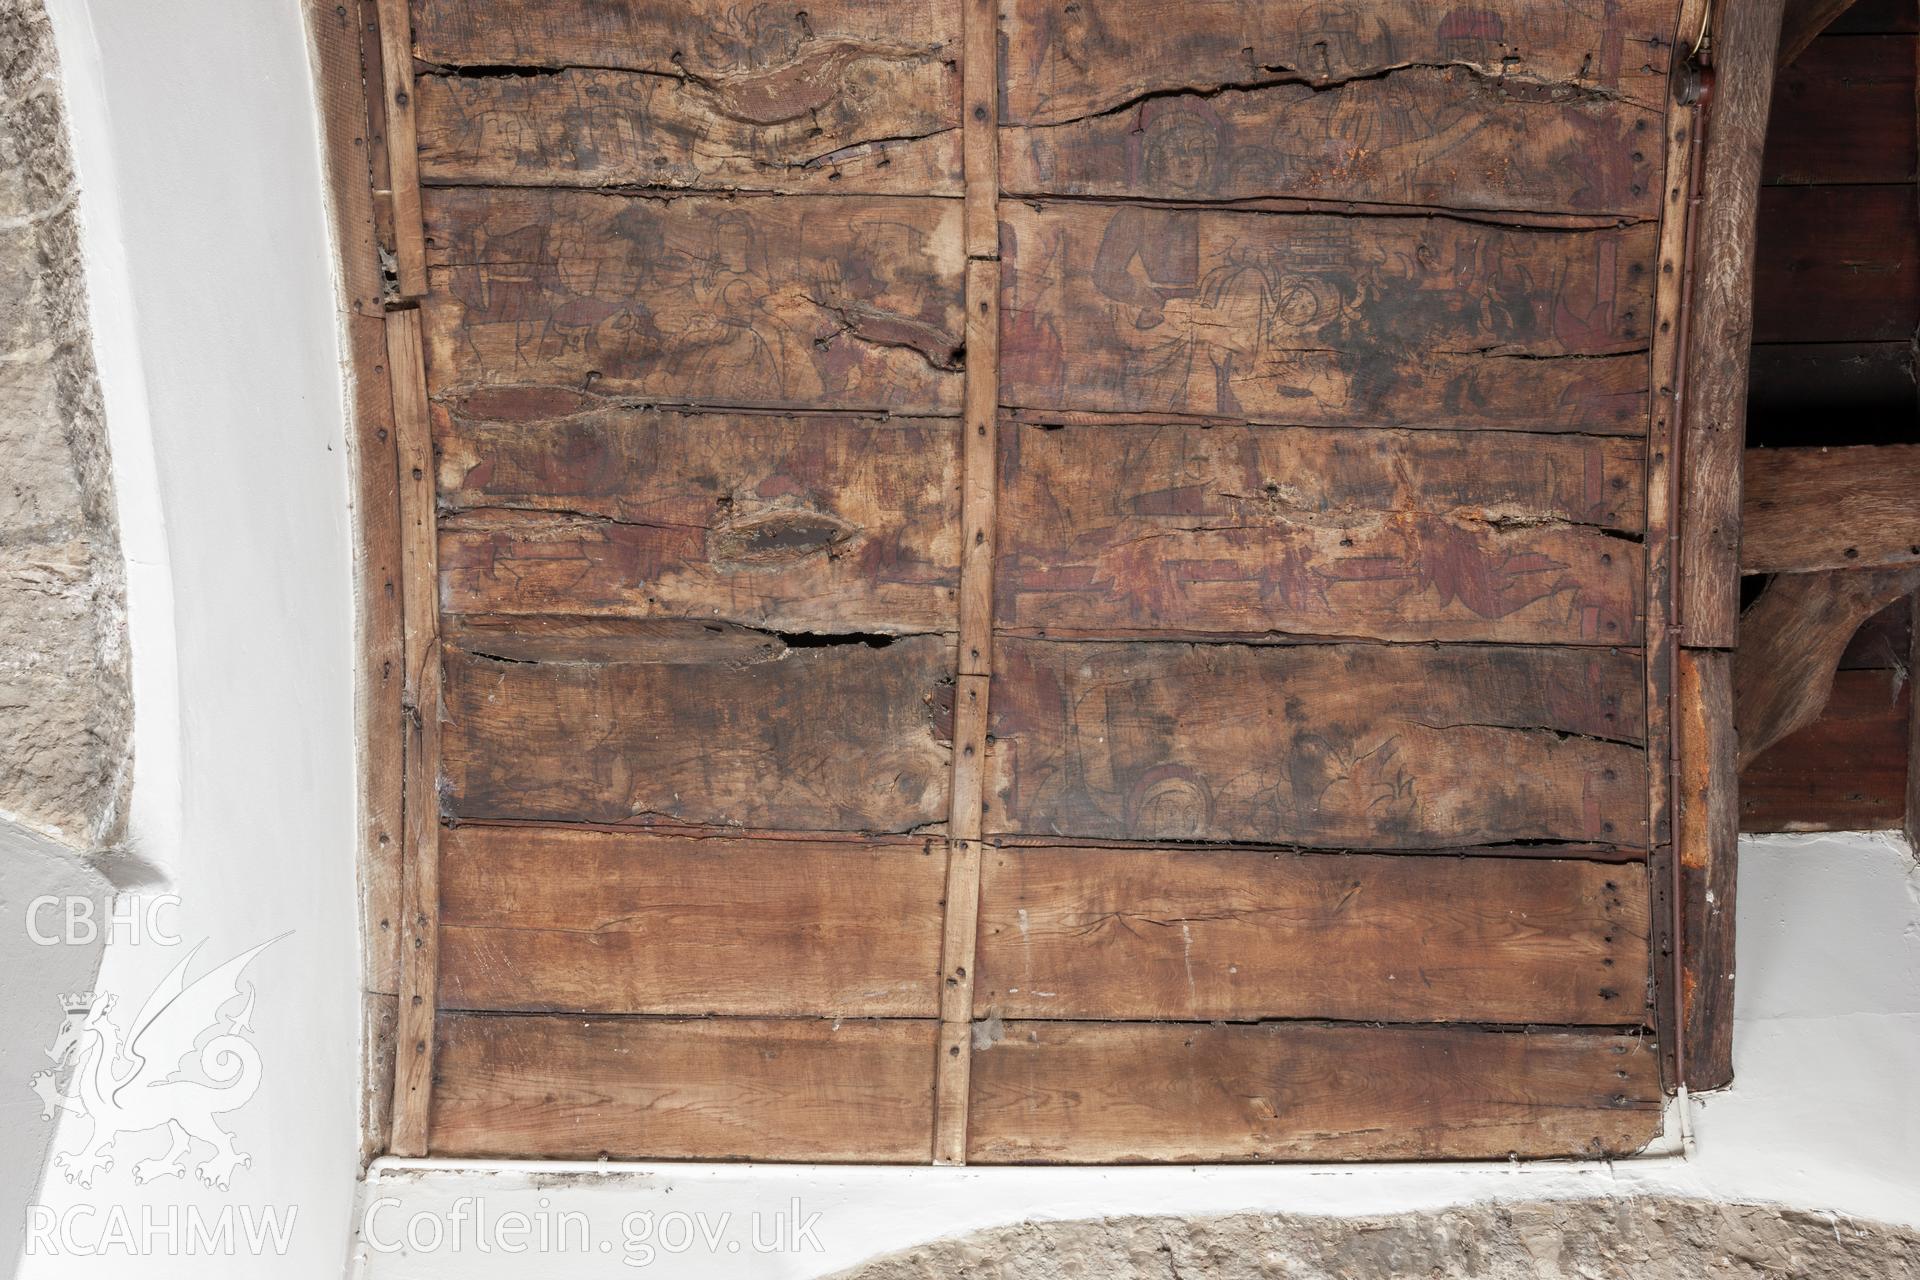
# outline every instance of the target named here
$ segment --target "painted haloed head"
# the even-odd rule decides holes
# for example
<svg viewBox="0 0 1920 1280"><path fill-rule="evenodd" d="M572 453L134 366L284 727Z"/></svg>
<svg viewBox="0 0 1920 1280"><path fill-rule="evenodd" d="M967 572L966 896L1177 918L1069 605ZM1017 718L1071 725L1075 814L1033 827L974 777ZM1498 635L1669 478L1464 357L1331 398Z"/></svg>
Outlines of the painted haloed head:
<svg viewBox="0 0 1920 1280"><path fill-rule="evenodd" d="M1135 136L1142 150L1140 169L1147 184L1156 194L1168 192L1186 195L1203 193L1214 187L1223 143L1221 121L1201 104L1175 103L1169 106L1149 102L1142 110L1139 131Z"/></svg>

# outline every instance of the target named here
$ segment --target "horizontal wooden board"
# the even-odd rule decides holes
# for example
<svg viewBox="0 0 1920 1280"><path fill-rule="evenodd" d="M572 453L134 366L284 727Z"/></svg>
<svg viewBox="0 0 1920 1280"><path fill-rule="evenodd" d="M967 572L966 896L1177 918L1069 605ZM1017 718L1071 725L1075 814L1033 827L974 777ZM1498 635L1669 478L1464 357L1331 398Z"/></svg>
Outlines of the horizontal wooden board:
<svg viewBox="0 0 1920 1280"><path fill-rule="evenodd" d="M455 1013L440 1016L429 1144L431 1155L536 1159L671 1159L926 1163L930 1159L935 1028L934 1020L623 1019Z"/></svg>
<svg viewBox="0 0 1920 1280"><path fill-rule="evenodd" d="M1920 30L1920 10L1909 0L1856 0L1829 25L1828 32L1836 34L1863 34L1910 33Z"/></svg>
<svg viewBox="0 0 1920 1280"><path fill-rule="evenodd" d="M554 68L575 66L621 68L680 78L723 92L731 112L744 119L782 119L824 107L845 88L848 65L868 60L909 72L923 62L957 57L961 26L958 0L808 0L804 7L763 4L742 7L733 0L593 0L559 5L547 0L411 0L415 56L437 65Z"/></svg>
<svg viewBox="0 0 1920 1280"><path fill-rule="evenodd" d="M945 843L937 839L860 842L776 841L485 826L448 828L441 841L440 1005L452 1009L614 1013L937 1017Z"/></svg>
<svg viewBox="0 0 1920 1280"><path fill-rule="evenodd" d="M1775 743L1742 770L1739 780L1740 826L1747 832L1842 830L1874 830L1898 827L1905 816L1911 688L1905 671L1858 669L1837 672L1829 701L1817 721ZM1911 608L1905 600L1897 608Z"/></svg>
<svg viewBox="0 0 1920 1280"><path fill-rule="evenodd" d="M1907 665L1911 643L1913 610L1910 601L1897 601L1868 620L1853 637L1843 654L1839 665L1841 670L1892 670Z"/></svg>
<svg viewBox="0 0 1920 1280"><path fill-rule="evenodd" d="M416 82L421 178L431 184L614 186L852 194L958 195L962 190L957 67L932 53L903 57L891 50L851 47L819 60L824 77L786 94L762 114L740 114L737 83L601 68L528 76L424 75Z"/></svg>
<svg viewBox="0 0 1920 1280"><path fill-rule="evenodd" d="M622 823L675 822L781 830L905 831L941 822L947 814L950 746L936 737L934 701L953 668L950 642L923 635L876 646L856 640L803 648L773 647L757 662L728 657L708 663L503 661L451 649L446 652L444 806L458 817Z"/></svg>
<svg viewBox="0 0 1920 1280"><path fill-rule="evenodd" d="M1916 43L1912 35L1820 37L1776 76L1761 181L1774 184L1911 183L1916 177Z"/></svg>
<svg viewBox="0 0 1920 1280"><path fill-rule="evenodd" d="M970 1163L1181 1163L1310 1160L1408 1160L1627 1155L1638 1151L1662 1132L1662 1098L1652 1042L1636 1036L1555 1032L1525 1034L1458 1029L1310 1025L1099 1024L1013 1021L973 1057L968 1153Z"/></svg>
<svg viewBox="0 0 1920 1280"><path fill-rule="evenodd" d="M475 419L439 406L438 423L441 564L444 607L453 613L713 618L792 632L953 632L957 627L960 426L958 420L605 409L532 424Z"/></svg>
<svg viewBox="0 0 1920 1280"><path fill-rule="evenodd" d="M1648 371L1644 348L1651 321L1653 224L1587 231L1510 230L1439 218L1365 218L1123 205L1010 203L1002 206L1002 402L1035 409L1180 412L1306 425L1476 427L1643 434Z"/></svg>
<svg viewBox="0 0 1920 1280"><path fill-rule="evenodd" d="M1600 437L1146 424L1062 427L1008 426L1001 434L996 620L1002 627L1057 636L1140 633L1345 635L1397 640L1485 640L1579 644L1639 643L1642 632L1642 548L1610 532L1641 529L1644 518L1644 449L1638 441Z"/></svg>
<svg viewBox="0 0 1920 1280"><path fill-rule="evenodd" d="M1594 841L1644 847L1647 820L1643 677L1639 655L1628 651L1458 646L1311 645L1270 647L1165 643L1071 643L1008 639L996 644L988 831L1120 839L1248 841L1323 847L1410 849L1541 840Z"/></svg>
<svg viewBox="0 0 1920 1280"><path fill-rule="evenodd" d="M1328 88L1302 83L1156 97L1072 122L1009 128L1000 132L1002 185L1011 193L1195 200L1290 198L1433 208L1654 217L1659 213L1661 113L1603 93L1532 86L1457 67L1414 66L1382 77L1345 81Z"/></svg>
<svg viewBox="0 0 1920 1280"><path fill-rule="evenodd" d="M1913 184L1883 186L1767 187L1760 191L1756 235L1754 299L1754 340L1761 343L1792 342L1855 343L1910 340L1920 322L1920 209Z"/></svg>
<svg viewBox="0 0 1920 1280"><path fill-rule="evenodd" d="M962 282L961 202L942 199L820 197L651 199L580 191L435 187L424 194L431 294L426 301L430 387L436 395L473 386L520 384L572 387L671 403L954 413L959 409Z"/></svg>
<svg viewBox="0 0 1920 1280"><path fill-rule="evenodd" d="M1740 564L1743 573L1804 573L1818 570L1892 566L1920 560L1920 444L1886 444L1836 448L1748 449L1744 458Z"/></svg>
<svg viewBox="0 0 1920 1280"><path fill-rule="evenodd" d="M1649 917L1647 874L1641 866L1515 858L1437 858L1061 847L989 850L983 860L974 1014L1013 1018L1244 1021L1278 1017L1397 1022L1461 1022L1642 1025L1648 1021Z"/></svg>
<svg viewBox="0 0 1920 1280"><path fill-rule="evenodd" d="M1355 4L1251 5L1235 0L1122 0L1060 5L1059 0L1000 0L1005 37L1003 121L1015 123L1060 121L1114 109L1150 94L1209 89L1261 80L1303 80L1320 86L1374 77L1398 78L1397 68L1436 64L1471 69L1498 80L1620 97L1654 108L1663 104L1679 5L1672 0L1577 0L1547 5L1534 0L1486 0L1469 8L1447 0L1356 0Z"/></svg>

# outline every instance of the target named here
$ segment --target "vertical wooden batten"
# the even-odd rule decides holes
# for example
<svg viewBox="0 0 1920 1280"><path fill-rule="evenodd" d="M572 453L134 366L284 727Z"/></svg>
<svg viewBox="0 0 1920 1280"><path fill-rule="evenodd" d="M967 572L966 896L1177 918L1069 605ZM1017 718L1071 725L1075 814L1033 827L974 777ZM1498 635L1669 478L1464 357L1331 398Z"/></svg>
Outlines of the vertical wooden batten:
<svg viewBox="0 0 1920 1280"><path fill-rule="evenodd" d="M933 1159L936 1164L965 1164L971 1057L971 1026L980 885L989 689L992 667L992 616L996 505L1000 269L998 258L998 14L995 0L964 0L962 79L966 270L965 301L966 370L962 428L962 546L947 879L942 947L941 1024L937 1050Z"/></svg>
<svg viewBox="0 0 1920 1280"><path fill-rule="evenodd" d="M407 0L378 0L382 77L385 89L386 139L399 294L417 299L427 292L423 222L418 170L411 29Z"/></svg>
<svg viewBox="0 0 1920 1280"><path fill-rule="evenodd" d="M1697 143L1701 112L1688 94L1675 93L1667 110L1652 360L1652 397L1646 453L1647 515L1644 533L1647 564L1646 670L1648 751L1651 762L1673 758L1673 689L1677 639L1674 617L1675 524L1677 515L1676 450L1683 408L1685 321L1689 230L1697 197ZM1678 878L1673 846L1673 792L1669 768L1649 768L1650 889L1653 902L1654 1006L1665 1077L1671 1083L1681 1079L1678 997L1680 983L1676 886ZM1685 49L1704 21L1707 0L1694 0L1681 9L1676 45Z"/></svg>
<svg viewBox="0 0 1920 1280"><path fill-rule="evenodd" d="M438 642L437 569L432 453L419 311L411 309L388 315L388 365L392 381L399 465L405 634L405 736L400 1018L391 1149L398 1155L425 1155L431 1084L438 969L438 789L442 671Z"/></svg>

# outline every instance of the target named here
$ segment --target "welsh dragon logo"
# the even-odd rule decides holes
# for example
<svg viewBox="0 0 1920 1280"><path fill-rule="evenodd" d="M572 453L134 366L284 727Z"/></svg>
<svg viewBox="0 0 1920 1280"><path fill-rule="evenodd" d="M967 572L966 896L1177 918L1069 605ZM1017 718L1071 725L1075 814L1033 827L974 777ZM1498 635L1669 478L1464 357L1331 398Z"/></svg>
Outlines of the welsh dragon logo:
<svg viewBox="0 0 1920 1280"><path fill-rule="evenodd" d="M238 981L243 971L276 937L249 950L189 983L186 976L199 947L192 948L152 991L127 1031L113 1016L115 996L82 992L63 999L68 1017L47 1053L56 1066L33 1075L32 1086L42 1099L44 1119L61 1112L92 1120L91 1134L80 1147L55 1154L55 1163L68 1181L89 1189L98 1175L113 1168L116 1145L122 1137L165 1128L170 1142L164 1156L134 1162L131 1173L138 1184L188 1174L196 1143L212 1146L213 1153L190 1169L206 1186L227 1190L236 1169L252 1162L215 1118L249 1102L260 1082L261 1059L250 1037L255 992ZM244 997L242 1008L223 1017L227 1005Z"/></svg>

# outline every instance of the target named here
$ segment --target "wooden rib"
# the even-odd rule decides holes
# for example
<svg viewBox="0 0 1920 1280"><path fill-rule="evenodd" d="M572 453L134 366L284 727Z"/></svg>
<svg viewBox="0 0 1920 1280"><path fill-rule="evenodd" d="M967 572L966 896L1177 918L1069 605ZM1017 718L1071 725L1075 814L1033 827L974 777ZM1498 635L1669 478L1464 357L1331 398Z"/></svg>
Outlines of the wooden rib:
<svg viewBox="0 0 1920 1280"><path fill-rule="evenodd" d="M1731 655L1723 651L1681 649L1676 672L1675 727L1677 749L1675 842L1680 878L1680 974L1679 1013L1683 1083L1694 1092L1725 1087L1732 1079L1735 896L1738 831Z"/></svg>
<svg viewBox="0 0 1920 1280"><path fill-rule="evenodd" d="M1681 527L1676 609L1683 645L1731 650L1737 631L1741 469L1753 310L1754 244L1760 173L1784 0L1745 0L1718 6L1714 47L1716 76L1704 154L1704 196L1691 271L1696 281L1688 321L1688 402L1683 453L1685 507Z"/></svg>
<svg viewBox="0 0 1920 1280"><path fill-rule="evenodd" d="M1672 98L1665 122L1665 159L1660 177L1661 211L1654 319L1651 411L1645 451L1645 607L1650 883L1652 952L1661 958L1675 955L1674 857L1671 822L1672 695L1676 646L1673 621L1677 445L1682 397L1688 233L1694 204L1699 110ZM1656 1035L1668 1081L1679 1081L1677 995L1677 969L1665 962L1653 972ZM1692 0L1683 6L1678 27L1682 41L1690 29L1697 32L1704 17L1706 0Z"/></svg>
<svg viewBox="0 0 1920 1280"><path fill-rule="evenodd" d="M1920 444L1746 450L1740 564L1742 573L1809 573L1817 570L1866 568L1920 561Z"/></svg>
<svg viewBox="0 0 1920 1280"><path fill-rule="evenodd" d="M1422 1028L1286 1023L1221 1024L1009 1022L988 1024L993 1038L975 1053L971 1163L1179 1163L1314 1160L1462 1159L1633 1154L1661 1132L1662 1101L1653 1047L1638 1036L1556 1031L1521 1033L1459 1028Z"/></svg>
<svg viewBox="0 0 1920 1280"><path fill-rule="evenodd" d="M405 1156L425 1155L432 1074L438 970L438 789L442 671L438 638L437 561L433 475L421 328L417 309L390 313L386 326L400 486L402 603L404 620L405 686L404 798L399 1056L394 1094L392 1153Z"/></svg>
<svg viewBox="0 0 1920 1280"><path fill-rule="evenodd" d="M963 114L966 373L963 395L962 532L949 853L942 949L941 1022L936 1051L933 1154L934 1164L965 1164L970 1092L971 1028L978 915L992 647L999 380L998 145L998 0L964 0L962 15L962 104Z"/></svg>
<svg viewBox="0 0 1920 1280"><path fill-rule="evenodd" d="M1779 575L1741 619L1742 643L1734 667L1734 720L1739 736L1738 765L1742 769L1775 742L1814 721L1826 704L1841 655L1861 625L1890 604L1920 588L1920 564L1900 568Z"/></svg>
<svg viewBox="0 0 1920 1280"><path fill-rule="evenodd" d="M998 177L998 0L966 0L963 12L963 144L966 202L966 251L970 258L996 258L998 251L997 201Z"/></svg>
<svg viewBox="0 0 1920 1280"><path fill-rule="evenodd" d="M399 291L402 297L421 297L427 292L424 236L418 167L411 29L408 0L378 0L382 71L386 92L386 136Z"/></svg>

